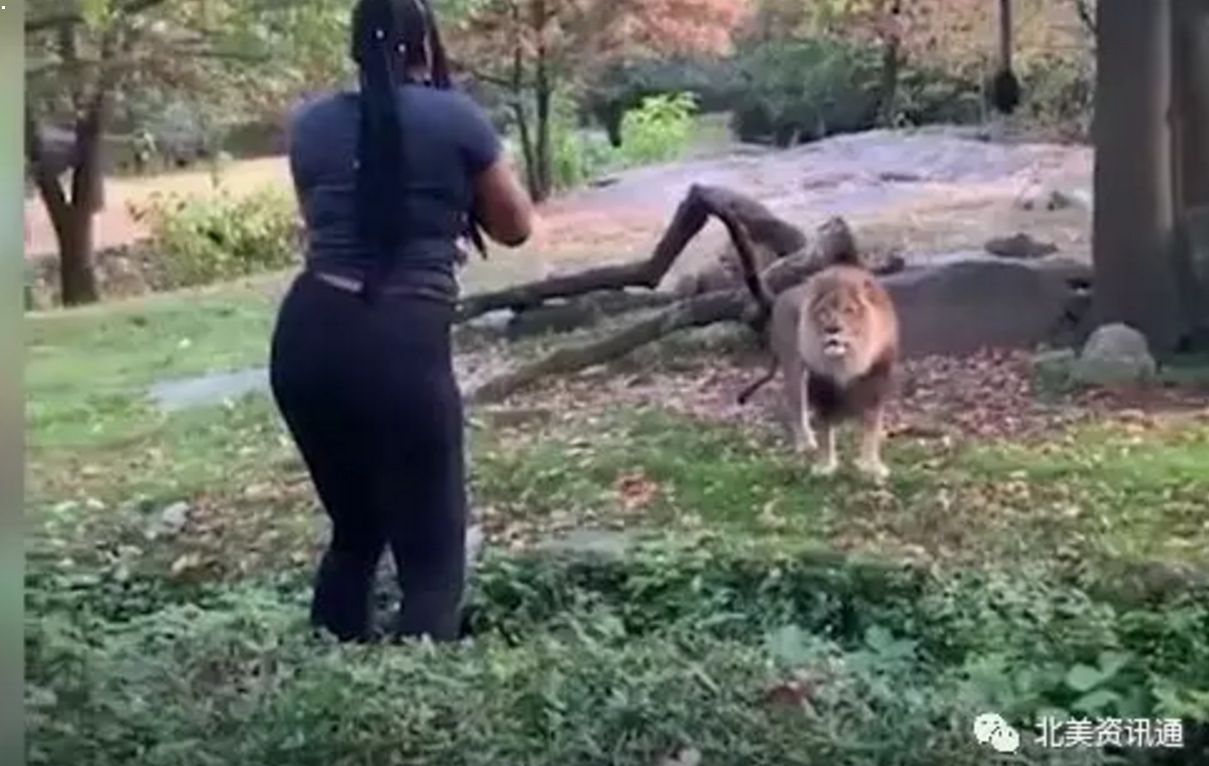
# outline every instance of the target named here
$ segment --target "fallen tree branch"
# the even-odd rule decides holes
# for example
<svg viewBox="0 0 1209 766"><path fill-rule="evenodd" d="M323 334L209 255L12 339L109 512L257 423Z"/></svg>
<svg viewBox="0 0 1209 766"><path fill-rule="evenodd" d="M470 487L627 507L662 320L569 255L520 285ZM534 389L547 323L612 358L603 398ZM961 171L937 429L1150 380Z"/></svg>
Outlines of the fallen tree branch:
<svg viewBox="0 0 1209 766"><path fill-rule="evenodd" d="M678 301L678 296L669 293L649 291L642 292L604 291L589 294L559 303L552 303L523 311L515 315L507 324L507 337L511 340L552 332L566 332L591 327L607 319L634 312L665 307Z"/></svg>
<svg viewBox="0 0 1209 766"><path fill-rule="evenodd" d="M753 319L758 308L744 288L709 293L681 301L650 319L638 322L617 333L587 344L561 348L538 360L491 379L473 391L469 398L475 404L498 402L539 379L552 375L564 375L623 357L638 347L652 342L680 329L703 326L726 320L743 320L748 313Z"/></svg>
<svg viewBox="0 0 1209 766"><path fill-rule="evenodd" d="M806 245L806 237L799 229L777 217L762 204L744 195L724 188L693 185L679 207L649 260L589 269L573 274L553 277L502 290L470 296L462 301L458 313L458 321L463 322L490 311L507 308L518 310L534 307L548 300L603 290L619 290L629 287L656 288L687 244L705 225L711 215L721 219L733 233L734 226L742 226L752 242L766 247L780 257L798 251Z"/></svg>
<svg viewBox="0 0 1209 766"><path fill-rule="evenodd" d="M561 348L542 358L487 381L470 394L469 399L474 404L494 403L504 399L543 377L564 375L621 358L638 348L680 330L725 321L743 322L758 331L766 314L761 304L754 300L748 287L710 292L679 301L650 319L640 321L618 332L589 343ZM842 245L835 237L820 237L813 247L775 262L761 274L770 294L775 295L800 283L833 260L835 255L831 248ZM902 269L902 259L892 258L881 264L869 264L875 273L888 274Z"/></svg>

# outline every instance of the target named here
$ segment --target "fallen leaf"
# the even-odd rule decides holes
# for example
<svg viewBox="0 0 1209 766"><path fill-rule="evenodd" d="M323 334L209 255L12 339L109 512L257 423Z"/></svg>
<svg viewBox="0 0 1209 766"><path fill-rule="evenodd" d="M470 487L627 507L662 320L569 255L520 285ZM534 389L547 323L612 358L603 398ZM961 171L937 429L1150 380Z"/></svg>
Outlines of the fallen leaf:
<svg viewBox="0 0 1209 766"><path fill-rule="evenodd" d="M657 497L659 486L640 472L620 477L615 486L623 509L628 512L647 507Z"/></svg>

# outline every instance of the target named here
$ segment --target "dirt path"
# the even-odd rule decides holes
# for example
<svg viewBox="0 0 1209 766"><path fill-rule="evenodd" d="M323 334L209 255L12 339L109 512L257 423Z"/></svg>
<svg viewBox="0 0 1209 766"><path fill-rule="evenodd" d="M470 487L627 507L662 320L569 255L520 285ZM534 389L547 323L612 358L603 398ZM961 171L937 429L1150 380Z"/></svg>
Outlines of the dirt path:
<svg viewBox="0 0 1209 766"><path fill-rule="evenodd" d="M864 240L919 253L980 248L988 238L1025 231L1077 257L1087 254L1089 219L1086 209L1075 207L1060 211L1024 210L1016 203L1030 188L1049 187L1077 191L1089 189L1092 164L1089 148L1041 144L995 144L971 139L959 130L931 129L910 133L881 131L839 137L785 151L741 147L725 154L620 173L608 184L563 195L542 206L539 233L520 253L507 255L508 261L524 261L523 277L576 267L587 261L621 260L645 256L692 183L724 185L752 194L789 219L809 228L831 215L842 214L855 224ZM205 170L146 179L110 181L107 207L98 220L98 247L122 245L144 234L127 210L127 203L144 201L153 193L203 193L213 188L210 174ZM238 193L268 184L289 188L288 170L282 157L238 163L223 172L223 183ZM27 255L54 252L54 238L40 200L26 203ZM712 223L675 271L693 267L723 239L722 228Z"/></svg>

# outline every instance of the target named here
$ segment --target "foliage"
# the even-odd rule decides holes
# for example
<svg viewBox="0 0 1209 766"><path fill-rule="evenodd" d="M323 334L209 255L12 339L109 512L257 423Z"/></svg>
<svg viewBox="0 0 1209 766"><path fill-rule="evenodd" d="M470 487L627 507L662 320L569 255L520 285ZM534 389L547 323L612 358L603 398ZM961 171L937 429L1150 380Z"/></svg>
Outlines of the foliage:
<svg viewBox="0 0 1209 766"><path fill-rule="evenodd" d="M451 48L458 64L472 77L505 89L514 107L513 119L525 122L525 155L534 159L536 173L530 174L530 192L536 199L544 199L554 186L551 100L558 91L579 86L627 57L706 52L721 53L729 49L731 28L744 12L745 3L728 0L690 0L671 3L664 0L627 0L623 2L551 0L484 0L472 3L465 16L450 27Z"/></svg>
<svg viewBox="0 0 1209 766"><path fill-rule="evenodd" d="M623 141L621 152L627 163L634 165L657 163L678 159L686 149L692 136L694 114L696 110L696 99L690 94L681 93L673 95L658 95L645 98L639 107L626 113L621 126Z"/></svg>
<svg viewBox="0 0 1209 766"><path fill-rule="evenodd" d="M1094 65L1089 59L1070 56L1049 55L1033 57L1024 61L1020 75L1025 98L1022 105L1026 116L1039 126L1059 129L1065 137L1082 140L1090 139L1091 120L1094 90Z"/></svg>
<svg viewBox="0 0 1209 766"><path fill-rule="evenodd" d="M870 127L876 115L879 92L879 63L876 51L864 45L824 38L810 40L770 43L749 48L741 57L740 70L747 86L734 114L735 132L743 141L772 140L781 145L792 143L795 137L813 138Z"/></svg>
<svg viewBox="0 0 1209 766"><path fill-rule="evenodd" d="M612 132L619 132L621 119L625 112L640 105L647 96L688 93L696 97L699 108L705 113L730 110L740 92L732 57L677 56L618 61L584 84L581 102L585 111Z"/></svg>
<svg viewBox="0 0 1209 766"><path fill-rule="evenodd" d="M146 221L150 230L153 248L160 253L168 282L180 286L195 286L287 267L298 259L301 232L294 200L276 188L267 187L255 192L237 196L220 187L214 195L182 197L175 195L156 196L144 206L131 211L137 220Z"/></svg>
<svg viewBox="0 0 1209 766"><path fill-rule="evenodd" d="M551 125L551 136L553 147L553 181L556 189L571 189L590 181L617 164L616 154L603 137L580 129L575 118L573 105L569 99L561 97L555 99L554 118Z"/></svg>
<svg viewBox="0 0 1209 766"><path fill-rule="evenodd" d="M574 188L592 180L613 169L639 166L674 160L682 156L692 139L694 124L695 99L687 94L649 97L638 107L625 113L622 125L624 144L618 149L612 147L604 136L578 127L571 101L565 98L556 98L551 130L553 153L553 179L556 190Z"/></svg>
<svg viewBox="0 0 1209 766"><path fill-rule="evenodd" d="M1209 611L1201 600L1178 597L1146 608L1119 608L1022 573L944 580L798 549L734 544L706 536L676 544L649 543L620 558L495 556L483 563L472 598L477 630L474 640L455 647L338 648L306 635L304 587L247 586L164 601L152 610L108 618L84 592L64 603L56 578L32 582L27 637L30 764L63 763L88 755L88 763L339 763L390 762L460 764L609 762L645 766L684 746L717 763L743 754L744 762L983 763L986 755L967 734L973 715L994 708L1028 731L1041 714L1184 716L1186 725L1209 720ZM1025 745L1032 763L1074 763Z"/></svg>

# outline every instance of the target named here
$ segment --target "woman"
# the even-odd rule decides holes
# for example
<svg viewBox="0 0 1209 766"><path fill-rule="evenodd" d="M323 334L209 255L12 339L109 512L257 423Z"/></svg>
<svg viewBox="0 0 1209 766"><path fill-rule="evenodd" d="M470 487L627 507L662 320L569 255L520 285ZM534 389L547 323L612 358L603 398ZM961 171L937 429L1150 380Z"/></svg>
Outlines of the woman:
<svg viewBox="0 0 1209 766"><path fill-rule="evenodd" d="M494 240L513 247L529 237L532 207L503 156L498 138L483 112L466 97L450 89L445 56L434 18L425 0L360 0L352 15L352 55L360 72L360 90L326 95L301 107L290 122L290 167L308 233L307 269L296 279L282 305L272 341L271 378L273 394L332 523L332 539L319 567L311 610L311 621L345 641L370 639L370 598L376 565L388 545L395 559L403 595L397 634L456 640L464 577L466 520L461 402L452 367L450 330L457 290L453 264L462 256L457 240L480 224Z"/></svg>

